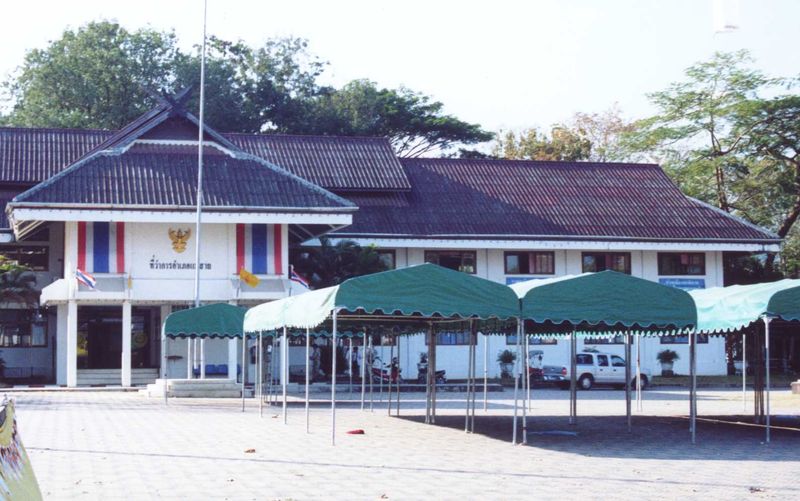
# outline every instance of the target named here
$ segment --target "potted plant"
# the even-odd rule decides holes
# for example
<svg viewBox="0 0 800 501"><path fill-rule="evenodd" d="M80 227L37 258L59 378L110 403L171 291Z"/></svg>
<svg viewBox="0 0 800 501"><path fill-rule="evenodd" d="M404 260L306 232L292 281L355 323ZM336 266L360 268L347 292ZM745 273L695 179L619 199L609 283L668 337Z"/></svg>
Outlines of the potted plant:
<svg viewBox="0 0 800 501"><path fill-rule="evenodd" d="M497 361L500 365L501 371L501 378L512 378L513 366L516 360L516 353L510 350L506 349L498 353Z"/></svg>
<svg viewBox="0 0 800 501"><path fill-rule="evenodd" d="M672 350L666 349L661 351L657 355L657 361L661 364L662 372L662 376L673 376L673 365L675 360L679 359L678 353Z"/></svg>

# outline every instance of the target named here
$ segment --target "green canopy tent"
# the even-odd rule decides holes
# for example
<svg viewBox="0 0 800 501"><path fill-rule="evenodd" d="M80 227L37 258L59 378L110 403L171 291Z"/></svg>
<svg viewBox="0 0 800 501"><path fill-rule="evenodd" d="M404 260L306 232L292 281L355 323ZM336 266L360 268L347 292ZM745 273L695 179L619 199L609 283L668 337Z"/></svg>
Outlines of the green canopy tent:
<svg viewBox="0 0 800 501"><path fill-rule="evenodd" d="M243 333L243 326L246 309L241 307L224 303L216 303L174 312L166 317L162 325L162 337L164 344L162 352L162 360L164 383L164 395L166 403L168 398L167 385L167 374L166 343L168 339L184 338L189 339L226 338L242 338L243 342L242 383L242 397L244 410L244 392L245 378L244 374L246 346L246 339ZM194 362L192 355L192 345L190 341L187 358L187 378L191 380ZM228 368L228 377L236 374L235 368ZM200 359L201 370L204 369L205 359ZM202 370L201 377L205 376Z"/></svg>
<svg viewBox="0 0 800 501"><path fill-rule="evenodd" d="M696 304L698 320L697 330L702 333L719 334L738 332L742 331L743 346L746 346L746 335L742 330L761 319L764 323L765 330L766 390L766 442L770 442L770 411L769 407L770 389L769 326L772 319L780 319L791 321L800 320L800 280L792 279L786 279L775 282L747 285L739 285L690 291L690 295ZM743 353L742 382L742 400L746 402L746 360Z"/></svg>
<svg viewBox="0 0 800 501"><path fill-rule="evenodd" d="M697 318L694 302L687 292L643 279L612 271L519 282L510 286L521 300L521 317L532 324L532 329L541 332L555 332L569 330L571 350L570 413L570 423L575 423L577 418L576 365L576 333L619 332L625 333L626 364L626 405L628 426L631 427L630 366L632 333L658 332L688 329L696 326ZM518 351L526 324L520 323L517 345ZM526 417L523 412L523 443L526 437Z"/></svg>
<svg viewBox="0 0 800 501"><path fill-rule="evenodd" d="M518 298L507 286L431 264L423 264L349 279L339 285L260 305L250 309L245 316L244 329L246 333L268 334L282 328L284 338L288 329L306 329L308 340L308 330L317 327L330 318L334 347L336 342L338 320L377 321L399 321L411 319L427 323L429 340L428 393L426 419L432 422L435 418L435 384L431 384L431 375L435 373L435 340L432 325L438 322L477 319L496 319L505 320L519 317ZM332 442L335 442L335 413L336 359L334 355L332 362L331 408L332 412ZM286 401L284 388L284 418Z"/></svg>

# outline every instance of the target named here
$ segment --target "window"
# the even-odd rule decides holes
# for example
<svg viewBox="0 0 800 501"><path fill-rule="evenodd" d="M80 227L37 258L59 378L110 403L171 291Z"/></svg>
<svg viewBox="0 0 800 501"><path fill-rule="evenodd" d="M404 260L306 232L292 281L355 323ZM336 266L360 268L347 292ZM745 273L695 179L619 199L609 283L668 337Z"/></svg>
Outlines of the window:
<svg viewBox="0 0 800 501"><path fill-rule="evenodd" d="M598 366L604 367L608 367L609 365L608 360L608 356L606 355L598 355L597 358L598 362Z"/></svg>
<svg viewBox="0 0 800 501"><path fill-rule="evenodd" d="M659 275L705 275L705 253L658 253L658 269Z"/></svg>
<svg viewBox="0 0 800 501"><path fill-rule="evenodd" d="M614 355L611 356L612 366L615 367L626 367L625 360L618 356Z"/></svg>
<svg viewBox="0 0 800 501"><path fill-rule="evenodd" d="M439 265L446 268L471 274L476 274L476 251L425 251L425 262Z"/></svg>
<svg viewBox="0 0 800 501"><path fill-rule="evenodd" d="M688 335L681 335L677 336L660 336L660 344L688 344ZM704 344L708 343L708 334L697 334L696 339L698 344Z"/></svg>
<svg viewBox="0 0 800 501"><path fill-rule="evenodd" d="M531 337L529 340L529 346L540 345L557 345L557 339L554 337ZM514 334L506 336L506 345L517 345L517 336Z"/></svg>
<svg viewBox="0 0 800 501"><path fill-rule="evenodd" d="M436 334L436 341L437 345L469 345L469 332L441 332Z"/></svg>
<svg viewBox="0 0 800 501"><path fill-rule="evenodd" d="M505 252L505 273L510 275L513 274L520 274L524 275L531 274L554 274L554 252Z"/></svg>
<svg viewBox="0 0 800 501"><path fill-rule="evenodd" d="M603 345L612 344L624 344L624 335L618 335L611 338L587 338L584 340L584 344L605 344Z"/></svg>
<svg viewBox="0 0 800 501"><path fill-rule="evenodd" d="M36 316L36 312L30 310L14 309L0 310L0 347L42 347L47 345L47 324L46 317L41 317L35 322Z"/></svg>
<svg viewBox="0 0 800 501"><path fill-rule="evenodd" d="M631 274L631 260L630 253L582 253L582 268L583 272L597 272L611 270L627 274Z"/></svg>
<svg viewBox="0 0 800 501"><path fill-rule="evenodd" d="M588 354L577 354L576 357L576 364L579 365L593 365L592 355Z"/></svg>
<svg viewBox="0 0 800 501"><path fill-rule="evenodd" d="M392 270L396 269L396 251L393 249L381 249L377 251L380 261L386 266L387 270Z"/></svg>

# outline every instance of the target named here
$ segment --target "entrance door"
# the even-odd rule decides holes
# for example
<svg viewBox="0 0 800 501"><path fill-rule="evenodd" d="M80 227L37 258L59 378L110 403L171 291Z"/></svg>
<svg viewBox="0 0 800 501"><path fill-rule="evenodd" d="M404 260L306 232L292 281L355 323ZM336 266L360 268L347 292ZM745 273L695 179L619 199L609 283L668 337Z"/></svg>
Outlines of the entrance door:
<svg viewBox="0 0 800 501"><path fill-rule="evenodd" d="M122 306L116 307L94 306L79 306L78 311L78 369L119 369L121 365L122 337Z"/></svg>

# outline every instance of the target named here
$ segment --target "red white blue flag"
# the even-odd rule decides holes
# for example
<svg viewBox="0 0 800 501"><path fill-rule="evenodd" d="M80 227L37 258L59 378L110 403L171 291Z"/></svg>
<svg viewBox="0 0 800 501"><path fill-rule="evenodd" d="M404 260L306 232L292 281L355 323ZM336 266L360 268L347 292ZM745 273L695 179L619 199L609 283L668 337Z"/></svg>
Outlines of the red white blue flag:
<svg viewBox="0 0 800 501"><path fill-rule="evenodd" d="M299 284L308 289L310 288L310 284L308 280L301 275L295 272L294 267L290 265L290 274L289 279Z"/></svg>
<svg viewBox="0 0 800 501"><path fill-rule="evenodd" d="M125 273L125 254L124 250L125 230L124 223L120 222L113 223L105 222L78 222L78 245L77 268L85 272L98 273Z"/></svg>
<svg viewBox="0 0 800 501"><path fill-rule="evenodd" d="M96 279L90 274L81 270L82 269L76 269L75 275L78 282L84 285L92 290L97 290L96 283Z"/></svg>
<svg viewBox="0 0 800 501"><path fill-rule="evenodd" d="M236 275L244 269L255 275L283 275L282 260L282 226L269 224L236 224L236 250L237 264Z"/></svg>

